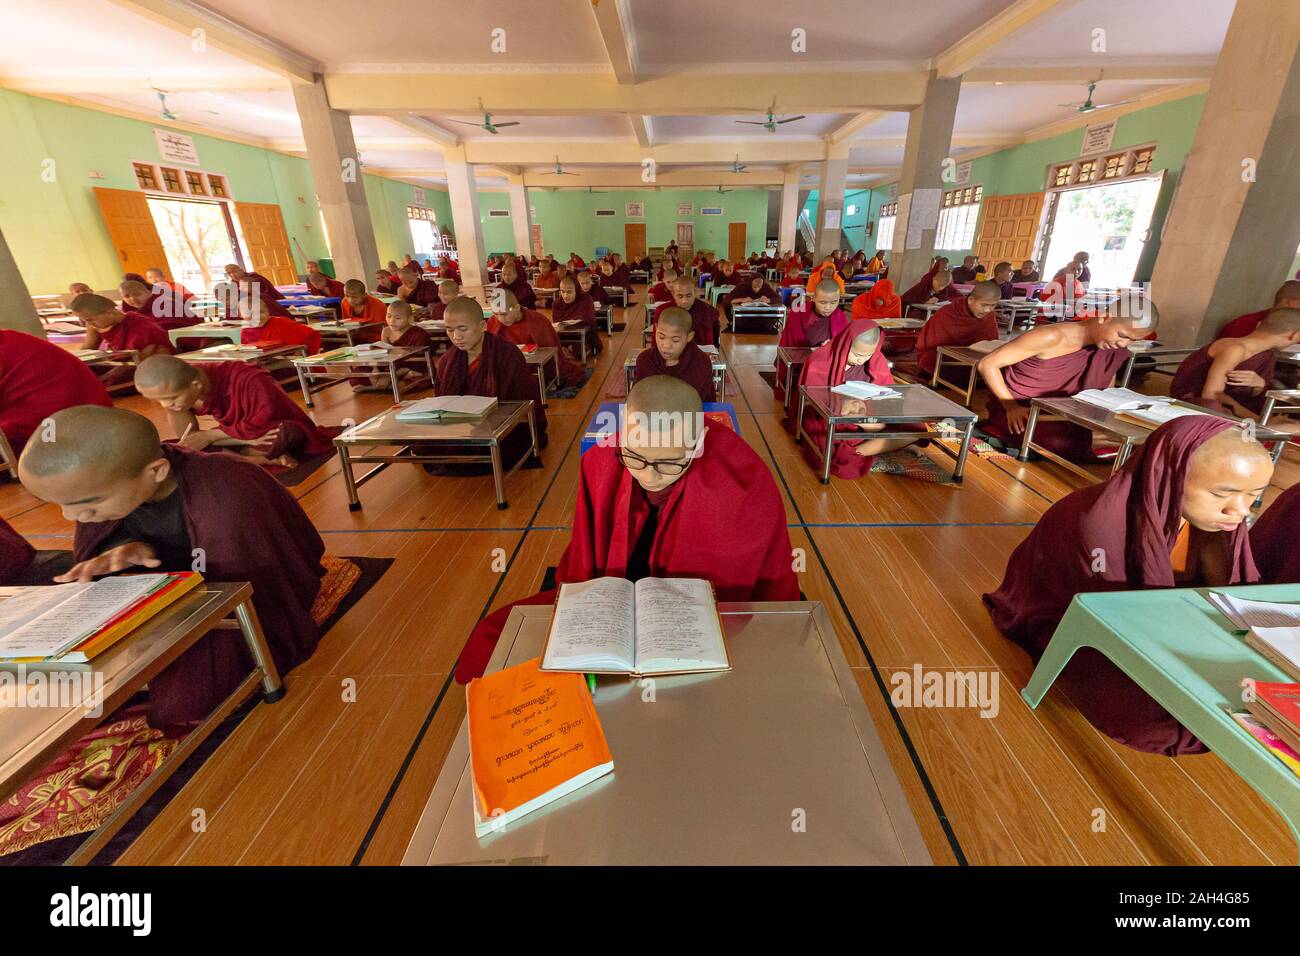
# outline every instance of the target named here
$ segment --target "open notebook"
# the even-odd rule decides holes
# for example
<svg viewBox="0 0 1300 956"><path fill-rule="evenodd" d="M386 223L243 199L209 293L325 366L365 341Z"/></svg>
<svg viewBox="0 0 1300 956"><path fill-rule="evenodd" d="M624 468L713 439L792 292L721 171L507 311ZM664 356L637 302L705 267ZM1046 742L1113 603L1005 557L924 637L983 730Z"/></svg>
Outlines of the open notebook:
<svg viewBox="0 0 1300 956"><path fill-rule="evenodd" d="M1140 409L1155 405L1169 404L1173 399L1166 396L1149 396L1127 388L1114 387L1103 389L1089 389L1076 393L1073 397L1079 401L1115 412Z"/></svg>
<svg viewBox="0 0 1300 956"><path fill-rule="evenodd" d="M1195 415L1208 415L1206 411L1169 402L1152 404L1144 407L1124 410L1116 413L1116 418L1145 427L1153 429L1177 418Z"/></svg>
<svg viewBox="0 0 1300 956"><path fill-rule="evenodd" d="M871 399L901 398L901 393L887 386L861 381L847 381L830 389L833 393L864 400Z"/></svg>
<svg viewBox="0 0 1300 956"><path fill-rule="evenodd" d="M1244 631L1246 643L1278 666L1296 680L1300 680L1300 604L1251 600L1211 590L1206 596L1210 603L1227 616L1239 630Z"/></svg>
<svg viewBox="0 0 1300 956"><path fill-rule="evenodd" d="M644 578L634 584L625 578L603 577L586 582L561 585L541 664L541 670L653 675L730 670L731 665L711 583L702 579Z"/></svg>
<svg viewBox="0 0 1300 956"><path fill-rule="evenodd" d="M496 397L486 397L470 395L452 395L435 397L417 400L402 408L396 415L396 419L402 422L421 423L478 420L490 413L498 404Z"/></svg>

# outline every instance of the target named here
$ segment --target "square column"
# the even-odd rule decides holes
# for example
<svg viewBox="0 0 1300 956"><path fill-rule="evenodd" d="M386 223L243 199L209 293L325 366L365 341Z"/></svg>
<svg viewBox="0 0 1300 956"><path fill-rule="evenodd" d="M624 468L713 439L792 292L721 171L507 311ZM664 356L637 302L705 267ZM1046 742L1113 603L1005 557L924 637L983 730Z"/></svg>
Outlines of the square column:
<svg viewBox="0 0 1300 956"><path fill-rule="evenodd" d="M785 169L782 188L778 237L778 255L795 249L799 209L800 167L795 165Z"/></svg>
<svg viewBox="0 0 1300 956"><path fill-rule="evenodd" d="M843 220L844 200L849 148L846 143L827 146L827 155L820 165L818 208L814 250L816 262L820 262L839 246ZM828 220L834 222L832 226L827 226Z"/></svg>
<svg viewBox="0 0 1300 956"><path fill-rule="evenodd" d="M445 146L443 152L446 168L449 194L463 290L466 295L476 296L482 293L485 279L484 266L486 255L480 223L480 215L475 173L472 165L466 162L465 146Z"/></svg>
<svg viewBox="0 0 1300 956"><path fill-rule="evenodd" d="M943 186L943 162L950 154L953 127L961 78L941 79L931 70L923 103L910 111L903 161L898 190L898 207L890 263L890 275L896 289L905 290L925 274L935 253L938 214L941 204ZM918 220L919 230L910 227L914 219ZM914 234L912 243L908 243L909 230Z"/></svg>
<svg viewBox="0 0 1300 956"><path fill-rule="evenodd" d="M532 227L530 209L523 177L511 175L507 178L512 225L514 234L516 255L533 255L532 244Z"/></svg>

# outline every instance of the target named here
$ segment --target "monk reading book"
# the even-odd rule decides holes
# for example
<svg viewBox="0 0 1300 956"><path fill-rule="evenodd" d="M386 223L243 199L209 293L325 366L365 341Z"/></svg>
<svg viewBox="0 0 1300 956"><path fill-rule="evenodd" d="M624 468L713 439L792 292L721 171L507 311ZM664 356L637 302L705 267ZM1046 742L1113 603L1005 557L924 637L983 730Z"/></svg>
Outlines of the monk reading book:
<svg viewBox="0 0 1300 956"><path fill-rule="evenodd" d="M194 296L181 283L167 279L165 273L162 269L155 267L146 270L144 276L146 283L157 291L169 291L180 296L183 302L188 303Z"/></svg>
<svg viewBox="0 0 1300 956"><path fill-rule="evenodd" d="M1256 583L1258 577L1244 520L1257 496L1268 486L1273 468L1268 452L1230 421L1208 415L1177 418L1158 428L1115 475L1101 483L1071 493L1051 507L1011 556L1001 587L983 597L996 627L1038 661L1076 593L1181 587L1210 587ZM1166 756L1203 752L1206 747L1100 652L1085 647L1075 654L1058 680L1077 709L1100 731L1129 747Z"/></svg>
<svg viewBox="0 0 1300 956"><path fill-rule="evenodd" d="M755 273L738 281L733 290L725 299L725 303L729 316L736 305L767 305L780 304L780 296L766 281L761 275Z"/></svg>
<svg viewBox="0 0 1300 956"><path fill-rule="evenodd" d="M124 313L118 310L112 301L104 297L91 293L77 296L70 305L71 311L86 324L87 332L81 348L111 351L136 351L138 359L142 360L156 354L171 354L174 350L167 333L150 316L134 311ZM116 368L109 373L110 377L117 373L130 374L128 369Z"/></svg>
<svg viewBox="0 0 1300 956"><path fill-rule="evenodd" d="M62 409L80 405L112 406L112 401L105 387L79 358L45 339L22 332L0 329L0 428L15 454L20 453L29 439L52 414Z"/></svg>
<svg viewBox="0 0 1300 956"><path fill-rule="evenodd" d="M1022 264L1012 275L1012 279L1013 283L1029 283L1038 282L1040 274L1033 259L1026 259Z"/></svg>
<svg viewBox="0 0 1300 956"><path fill-rule="evenodd" d="M589 295L580 291L577 280L572 276L565 275L560 281L552 309L552 321L557 324L564 322L575 322L581 327L587 329L587 345L593 355L599 355L603 348L595 315L595 304Z"/></svg>
<svg viewBox="0 0 1300 956"><path fill-rule="evenodd" d="M308 355L318 354L321 349L321 334L307 325L283 316L269 314L263 298L242 298L239 303L239 313L243 327L240 343L248 345L258 344L303 345Z"/></svg>
<svg viewBox="0 0 1300 956"><path fill-rule="evenodd" d="M233 456L200 453L177 445L161 445L157 431L147 419L125 410L81 406L54 414L56 441L30 443L19 462L19 477L30 493L61 508L65 518L77 523L73 541L75 565L55 581L84 581L132 569L178 572L201 568L206 581L254 583L253 602L275 664L282 675L312 656L321 635L310 614L323 574L324 543L294 497L265 471ZM203 719L234 690L252 670L246 647L238 632L215 629L149 682L150 721L159 727ZM239 518L231 514L232 503L237 503Z"/></svg>
<svg viewBox="0 0 1300 956"><path fill-rule="evenodd" d="M900 318L902 314L901 297L895 293L892 281L888 279L881 279L870 289L857 296L851 304L851 316L853 320L868 319Z"/></svg>
<svg viewBox="0 0 1300 956"><path fill-rule="evenodd" d="M386 269L378 269L375 274L375 290L376 294L390 295L394 294L397 287L400 286L400 281Z"/></svg>
<svg viewBox="0 0 1300 956"><path fill-rule="evenodd" d="M998 286L1001 299L1011 299L1016 295L1012 280L1013 269L1010 263L1006 261L1001 261L995 264L993 272L993 280Z"/></svg>
<svg viewBox="0 0 1300 956"><path fill-rule="evenodd" d="M952 286L951 273L945 268L928 274L901 296L902 313L906 315L909 308L914 305L931 304L938 304L956 300L961 295Z"/></svg>
<svg viewBox="0 0 1300 956"><path fill-rule="evenodd" d="M383 327L387 310L382 301L368 294L364 284L361 280L353 279L344 283L341 304L341 317L343 321L354 321L362 323L363 327L354 333L354 337L362 341L373 341L379 334Z"/></svg>
<svg viewBox="0 0 1300 956"><path fill-rule="evenodd" d="M600 288L592 273L586 270L577 273L577 279L580 290L591 297L595 304L604 305L609 305L610 301L608 294Z"/></svg>
<svg viewBox="0 0 1300 956"><path fill-rule="evenodd" d="M420 273L407 268L403 268L398 272L400 283L394 294L400 299L413 306L420 307L428 307L438 301L435 283L423 281L420 277Z"/></svg>
<svg viewBox="0 0 1300 956"><path fill-rule="evenodd" d="M675 268L669 266L661 270L661 280L648 289L648 301L655 305L672 301L672 294L671 287L678 274Z"/></svg>
<svg viewBox="0 0 1300 956"><path fill-rule="evenodd" d="M488 324L488 332L518 346L550 347L555 349L555 360L560 387L570 387L582 384L586 376L584 367L570 359L560 343L554 327L546 317L537 311L521 307L510 291L503 288L493 290L492 299L493 315Z"/></svg>
<svg viewBox="0 0 1300 956"><path fill-rule="evenodd" d="M1274 387L1276 367L1275 351L1300 343L1300 308L1272 309L1255 330L1242 337L1216 339L1183 360L1173 378L1169 393L1175 398L1242 418L1259 418L1266 400L1264 392Z"/></svg>
<svg viewBox="0 0 1300 956"><path fill-rule="evenodd" d="M850 319L840 307L841 298L839 288L833 281L825 280L817 287L812 299L812 308L808 307L807 300L789 312L778 344L782 346L814 348L831 339L847 326Z"/></svg>
<svg viewBox="0 0 1300 956"><path fill-rule="evenodd" d="M952 270L952 278L954 283L961 284L970 284L974 282L979 268L978 257L974 256L966 256L963 260L963 264L957 267Z"/></svg>
<svg viewBox="0 0 1300 956"><path fill-rule="evenodd" d="M157 356L142 362L135 372L135 386L142 396L161 405L182 445L195 450L227 451L239 454L256 464L293 467L303 460L332 451L332 437L320 429L265 370L250 363L231 361L193 365L173 356ZM197 419L199 415L216 418L216 428L201 429Z"/></svg>
<svg viewBox="0 0 1300 956"><path fill-rule="evenodd" d="M232 263L226 266L224 271L232 284L253 290L252 294L260 296L266 296L274 301L281 297L277 288L271 280L256 272L248 272L240 266Z"/></svg>
<svg viewBox="0 0 1300 956"><path fill-rule="evenodd" d="M672 282L673 305L689 313L692 318L696 345L719 345L721 326L718 311L712 306L697 297L695 284L689 277L679 276ZM659 314L670 306L666 304L658 307L654 317L656 321Z"/></svg>
<svg viewBox="0 0 1300 956"><path fill-rule="evenodd" d="M980 427L1006 447L1019 447L1028 420L1031 397L1069 397L1083 390L1108 388L1131 355L1127 345L1156 331L1159 313L1149 300L1139 304L1122 298L1113 311L1077 322L1057 323L1032 329L986 355L976 367L992 393L988 408L988 420ZM1035 443L1072 462L1087 463L1094 461L1090 431L1080 426L1059 420L1038 423L1034 436Z"/></svg>
<svg viewBox="0 0 1300 956"><path fill-rule="evenodd" d="M538 274L533 284L536 289L554 289L558 287L559 277L554 267L551 259L548 257L542 260L539 269Z"/></svg>
<svg viewBox="0 0 1300 956"><path fill-rule="evenodd" d="M387 305L386 320L379 339L381 343L397 348L431 347L434 341L426 330L416 325L412 307L407 303L399 300ZM399 381L398 386L400 392L416 391L432 387L428 378L427 365L422 355L398 363L395 370ZM388 373L384 372L363 376L354 376L351 380L354 391L390 391L392 386Z"/></svg>
<svg viewBox="0 0 1300 956"><path fill-rule="evenodd" d="M831 281L836 284L838 292L843 295L845 284L843 279L839 274L835 266L829 260L811 273L806 283L806 293L812 296L822 282Z"/></svg>
<svg viewBox="0 0 1300 956"><path fill-rule="evenodd" d="M634 382L656 375L670 375L681 379L697 391L703 402L716 402L716 389L712 366L712 357L694 344L693 322L689 313L679 308L669 307L661 312L656 323L652 348L643 349L637 357L634 373Z"/></svg>
<svg viewBox="0 0 1300 956"><path fill-rule="evenodd" d="M654 376L638 382L629 394L617 443L599 444L582 455L571 539L559 563L556 582L562 584L609 576L637 581L645 577L702 577L712 583L718 601L797 601L800 587L792 563L784 506L769 468L745 440L727 428L704 420L699 394L683 381L669 376ZM506 605L479 621L457 662L456 679L463 684L483 673L513 605ZM556 593L548 590L516 603L552 604ZM744 514L743 525L734 520Z"/></svg>
<svg viewBox="0 0 1300 956"><path fill-rule="evenodd" d="M536 305L536 297L532 287L513 260L508 260L502 267L499 288L510 292L522 308L533 309Z"/></svg>
<svg viewBox="0 0 1300 956"><path fill-rule="evenodd" d="M1293 309L1300 308L1300 281L1289 280L1281 285L1274 295L1272 308L1244 314L1228 322L1216 335L1216 339L1229 338L1241 338L1253 332L1272 309L1285 308Z"/></svg>
<svg viewBox="0 0 1300 956"><path fill-rule="evenodd" d="M1297 545L1300 529L1300 484L1294 484L1275 499L1264 511L1250 530L1250 546L1259 570L1261 583L1300 583L1300 549Z"/></svg>
<svg viewBox="0 0 1300 956"><path fill-rule="evenodd" d="M995 309L1001 295L995 281L985 281L976 284L970 294L950 302L936 312L920 330L916 343L917 365L927 375L933 375L939 346L968 346L976 342L997 339L999 331Z"/></svg>
<svg viewBox="0 0 1300 956"><path fill-rule="evenodd" d="M308 294L331 298L342 298L345 291L345 284L334 279L322 272L317 272L313 274L308 273L306 282Z"/></svg>

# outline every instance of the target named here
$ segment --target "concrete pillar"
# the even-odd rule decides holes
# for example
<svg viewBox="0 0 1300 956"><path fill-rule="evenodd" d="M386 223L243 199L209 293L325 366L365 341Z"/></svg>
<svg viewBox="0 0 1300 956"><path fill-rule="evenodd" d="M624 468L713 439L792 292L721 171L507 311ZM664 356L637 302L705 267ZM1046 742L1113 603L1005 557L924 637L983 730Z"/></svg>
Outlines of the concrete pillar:
<svg viewBox="0 0 1300 956"><path fill-rule="evenodd" d="M1295 204L1300 194L1300 80L1300 4L1261 0L1237 0L1191 149L1168 215L1152 276L1151 295L1161 314L1160 339L1179 346L1208 342L1223 323L1239 314L1269 306L1274 291L1288 275L1300 237L1300 221Z"/></svg>
<svg viewBox="0 0 1300 956"><path fill-rule="evenodd" d="M793 165L785 169L781 195L778 241L778 254L794 250L796 241L798 217L801 206L799 202L800 180L800 166Z"/></svg>
<svg viewBox="0 0 1300 956"><path fill-rule="evenodd" d="M379 255L348 113L330 108L323 81L318 77L313 84L293 83L293 90L313 179L329 237L331 254L337 278L342 281L353 278L369 282L379 264Z"/></svg>
<svg viewBox="0 0 1300 956"><path fill-rule="evenodd" d="M820 165L819 192L815 244L815 264L830 255L839 246L843 220L844 200L849 148L847 144L828 144L826 157ZM828 219L834 222L833 226L827 227Z"/></svg>
<svg viewBox="0 0 1300 956"><path fill-rule="evenodd" d="M45 338L46 333L37 313L29 291L12 255L4 236L0 232L0 329L19 331Z"/></svg>
<svg viewBox="0 0 1300 956"><path fill-rule="evenodd" d="M532 227L530 209L526 189L522 176L507 176L512 225L514 234L516 255L541 255L540 251L532 251Z"/></svg>
<svg viewBox="0 0 1300 956"><path fill-rule="evenodd" d="M467 162L464 146L444 146L443 152L446 168L449 193L463 289L466 295L477 296L484 290L484 265L486 255L480 223L480 216L476 182L473 166Z"/></svg>
<svg viewBox="0 0 1300 956"><path fill-rule="evenodd" d="M935 253L934 245L943 188L943 161L949 157L955 113L960 87L961 77L941 79L931 70L924 101L909 112L908 128L898 190L898 210L890 259L890 275L896 289L905 290L926 272ZM910 248L907 242L910 222L915 218L919 217L921 227Z"/></svg>

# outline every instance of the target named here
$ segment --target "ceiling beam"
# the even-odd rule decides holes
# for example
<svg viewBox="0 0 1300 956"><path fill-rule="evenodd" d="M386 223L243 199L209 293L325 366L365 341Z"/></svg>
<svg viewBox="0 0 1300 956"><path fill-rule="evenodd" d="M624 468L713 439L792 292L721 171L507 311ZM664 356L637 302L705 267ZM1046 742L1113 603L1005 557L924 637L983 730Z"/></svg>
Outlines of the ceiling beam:
<svg viewBox="0 0 1300 956"><path fill-rule="evenodd" d="M625 0L608 0L603 6L598 2L592 3L591 8L614 74L620 84L633 84L637 82L636 44L630 15Z"/></svg>
<svg viewBox="0 0 1300 956"><path fill-rule="evenodd" d="M737 152L737 144L735 140L674 142L643 147L633 141L592 141L508 140L494 138L464 141L467 161L476 164L510 163L554 166L557 156L565 166L589 164L595 166L623 165L640 168L644 160L650 159L660 166L691 163L731 164ZM778 136L762 141L746 141L740 150L746 163L818 162L826 156L826 144L821 140L784 140Z"/></svg>
<svg viewBox="0 0 1300 956"><path fill-rule="evenodd" d="M99 73L92 73L0 75L0 87L36 95L69 95L125 93L139 93L155 87L174 93L265 91L288 88L289 83L283 76L260 71L243 74L206 74L199 76L189 73L175 75L162 71L144 72L134 75L124 75L118 71Z"/></svg>
<svg viewBox="0 0 1300 956"><path fill-rule="evenodd" d="M885 111L875 110L862 111L829 133L828 139L833 143L839 143L849 139L866 127L889 114Z"/></svg>
<svg viewBox="0 0 1300 956"><path fill-rule="evenodd" d="M205 44L285 77L303 82L313 82L314 74L321 71L320 64L290 48L248 29L190 0L108 0L113 4L160 24L192 37L199 36L194 32L201 29Z"/></svg>
<svg viewBox="0 0 1300 956"><path fill-rule="evenodd" d="M639 114L628 114L628 119L632 128L633 134L639 146L646 147L653 145L654 135L652 120L650 116Z"/></svg>
<svg viewBox="0 0 1300 956"><path fill-rule="evenodd" d="M639 168L599 168L575 170L576 175L557 175L552 171L524 171L525 186L544 188L583 188L587 186L635 189L659 188L716 187L720 184L725 188L763 188L782 185L783 173L781 169L750 170L737 174L725 169L691 169L660 171L652 184L642 181Z"/></svg>
<svg viewBox="0 0 1300 956"><path fill-rule="evenodd" d="M1025 85L1075 83L1084 84L1101 78L1106 81L1169 83L1209 81L1212 77L1215 64L1213 60L1192 62L1112 65L1103 67L1093 64L1021 67L1013 66L990 66L971 69L962 76L963 85L981 84Z"/></svg>
<svg viewBox="0 0 1300 956"><path fill-rule="evenodd" d="M501 115L709 115L732 110L762 114L775 96L781 113L855 113L870 109L907 110L923 102L927 75L919 71L862 71L785 74L675 74L643 78L635 84L620 84L614 75L573 74L541 71L526 73L422 73L415 69L398 72L328 72L324 79L332 107L353 112L415 111L438 114L480 115L480 99ZM710 96L701 99L700 89L707 86Z"/></svg>
<svg viewBox="0 0 1300 956"><path fill-rule="evenodd" d="M393 115L386 117L406 129L411 131L440 146L445 145L454 146L459 144L461 140L460 136L438 124L422 117L407 115Z"/></svg>
<svg viewBox="0 0 1300 956"><path fill-rule="evenodd" d="M1057 11L1080 0L1015 0L1007 8L982 23L935 58L934 65L940 79L960 76L982 59L991 50L1048 12Z"/></svg>

